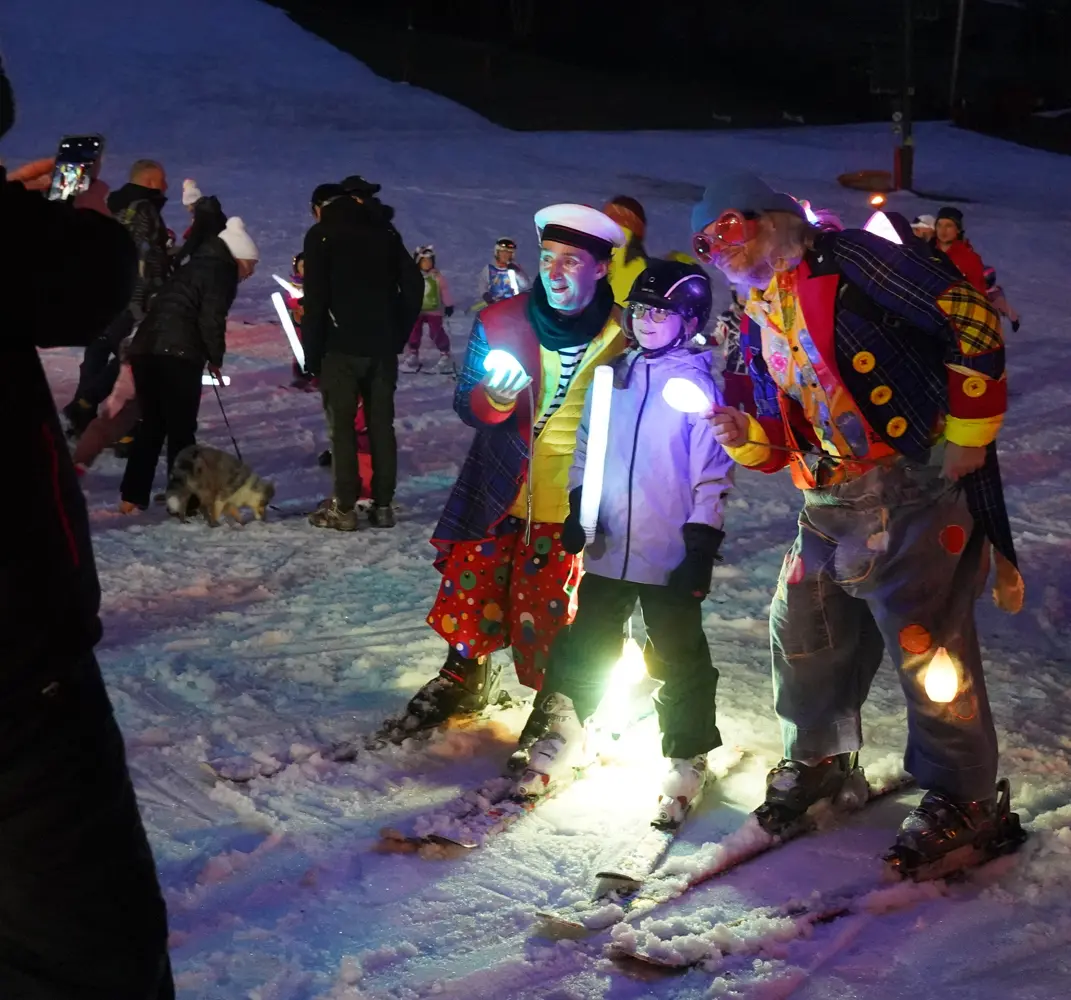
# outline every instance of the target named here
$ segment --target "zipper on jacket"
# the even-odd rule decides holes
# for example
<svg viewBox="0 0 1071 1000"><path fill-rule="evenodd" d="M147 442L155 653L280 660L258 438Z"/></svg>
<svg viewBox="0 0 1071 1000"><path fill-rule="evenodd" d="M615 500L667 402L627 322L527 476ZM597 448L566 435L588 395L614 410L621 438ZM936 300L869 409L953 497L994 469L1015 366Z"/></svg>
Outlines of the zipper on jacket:
<svg viewBox="0 0 1071 1000"><path fill-rule="evenodd" d="M628 480L628 496L626 530L625 552L620 580L625 580L630 556L631 532L631 523L633 503L633 480L640 427L650 388L650 366L645 363L645 372L646 378L644 394L637 418L630 460Z"/></svg>

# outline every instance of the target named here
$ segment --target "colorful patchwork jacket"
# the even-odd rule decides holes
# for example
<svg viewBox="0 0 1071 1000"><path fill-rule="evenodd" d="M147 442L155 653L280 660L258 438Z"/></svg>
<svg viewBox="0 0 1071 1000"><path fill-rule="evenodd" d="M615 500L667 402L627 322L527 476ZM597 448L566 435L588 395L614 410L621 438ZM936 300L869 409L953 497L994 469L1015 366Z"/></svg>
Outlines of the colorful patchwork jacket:
<svg viewBox="0 0 1071 1000"><path fill-rule="evenodd" d="M972 512L999 553L1014 567L1016 558L1002 490L995 441L1007 406L1005 363L1000 317L982 294L976 291L946 260L919 253L861 230L821 234L797 271L797 294L815 348L840 380L871 427L887 445L908 458L924 463L939 436L962 446L987 446L985 466L962 480ZM772 473L788 465L792 441L805 448L817 446L816 437L797 403L782 393L763 359L761 332L753 318L745 316L742 331L758 412L750 438L761 443L730 450L740 463Z"/></svg>
<svg viewBox="0 0 1071 1000"><path fill-rule="evenodd" d="M543 349L527 316L528 292L485 308L474 325L455 393L454 408L463 421L477 432L431 541L444 554L455 542L484 540L494 536L495 530L508 514L524 517L526 481L532 490L532 520L559 524L568 514L568 477L585 396L597 365L607 363L624 351L625 343L616 308L591 343L573 377L562 405L545 423L536 441L532 442L533 402L537 419L553 400L561 364L558 352ZM504 349L516 358L533 379L532 386L518 397L516 404L502 410L491 401L480 384L485 377L484 361L491 349Z"/></svg>

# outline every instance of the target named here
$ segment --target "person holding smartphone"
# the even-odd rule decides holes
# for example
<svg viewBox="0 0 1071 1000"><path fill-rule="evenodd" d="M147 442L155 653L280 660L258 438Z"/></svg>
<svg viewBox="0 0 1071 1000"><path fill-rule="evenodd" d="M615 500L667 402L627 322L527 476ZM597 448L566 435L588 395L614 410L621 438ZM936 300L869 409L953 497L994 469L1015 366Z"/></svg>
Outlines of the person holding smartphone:
<svg viewBox="0 0 1071 1000"><path fill-rule="evenodd" d="M18 478L18 489L0 492L0 513L12 529L0 540L0 997L28 1000L174 1000L174 988L168 956L166 910L126 764L124 746L93 650L101 636L100 593L85 505L37 348L83 345L99 334L130 301L138 262L135 248L122 227L99 212L44 198L54 164L46 160L10 176L0 167L0 237L11 280L20 291L0 333L0 391L7 417L5 452ZM14 110L10 88L0 63L0 137L12 125Z"/></svg>

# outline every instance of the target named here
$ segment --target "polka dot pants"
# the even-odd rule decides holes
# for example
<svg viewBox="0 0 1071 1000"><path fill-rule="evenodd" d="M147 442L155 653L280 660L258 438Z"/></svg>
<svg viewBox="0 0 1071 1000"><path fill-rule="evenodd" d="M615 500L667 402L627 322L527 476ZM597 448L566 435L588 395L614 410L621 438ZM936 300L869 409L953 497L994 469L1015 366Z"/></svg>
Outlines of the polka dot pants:
<svg viewBox="0 0 1071 1000"><path fill-rule="evenodd" d="M430 626L464 657L478 657L511 645L519 682L536 690L540 688L554 638L561 628L571 623L576 611L575 595L581 572L581 557L564 552L560 545L561 524L533 524L529 544L525 544L523 523L511 522L508 527L518 526L490 541L456 543L440 564L443 577L437 598L427 620Z"/></svg>

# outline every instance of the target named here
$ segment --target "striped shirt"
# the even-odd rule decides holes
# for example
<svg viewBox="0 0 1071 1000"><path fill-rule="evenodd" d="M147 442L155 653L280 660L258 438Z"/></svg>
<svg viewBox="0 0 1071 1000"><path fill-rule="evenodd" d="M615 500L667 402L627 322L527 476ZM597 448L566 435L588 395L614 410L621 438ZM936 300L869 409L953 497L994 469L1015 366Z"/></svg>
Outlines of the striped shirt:
<svg viewBox="0 0 1071 1000"><path fill-rule="evenodd" d="M535 425L534 432L537 437L549 419L561 406L564 400L572 379L582 360L588 345L584 344L575 347L563 349L558 352L561 363L561 371L554 397Z"/></svg>

